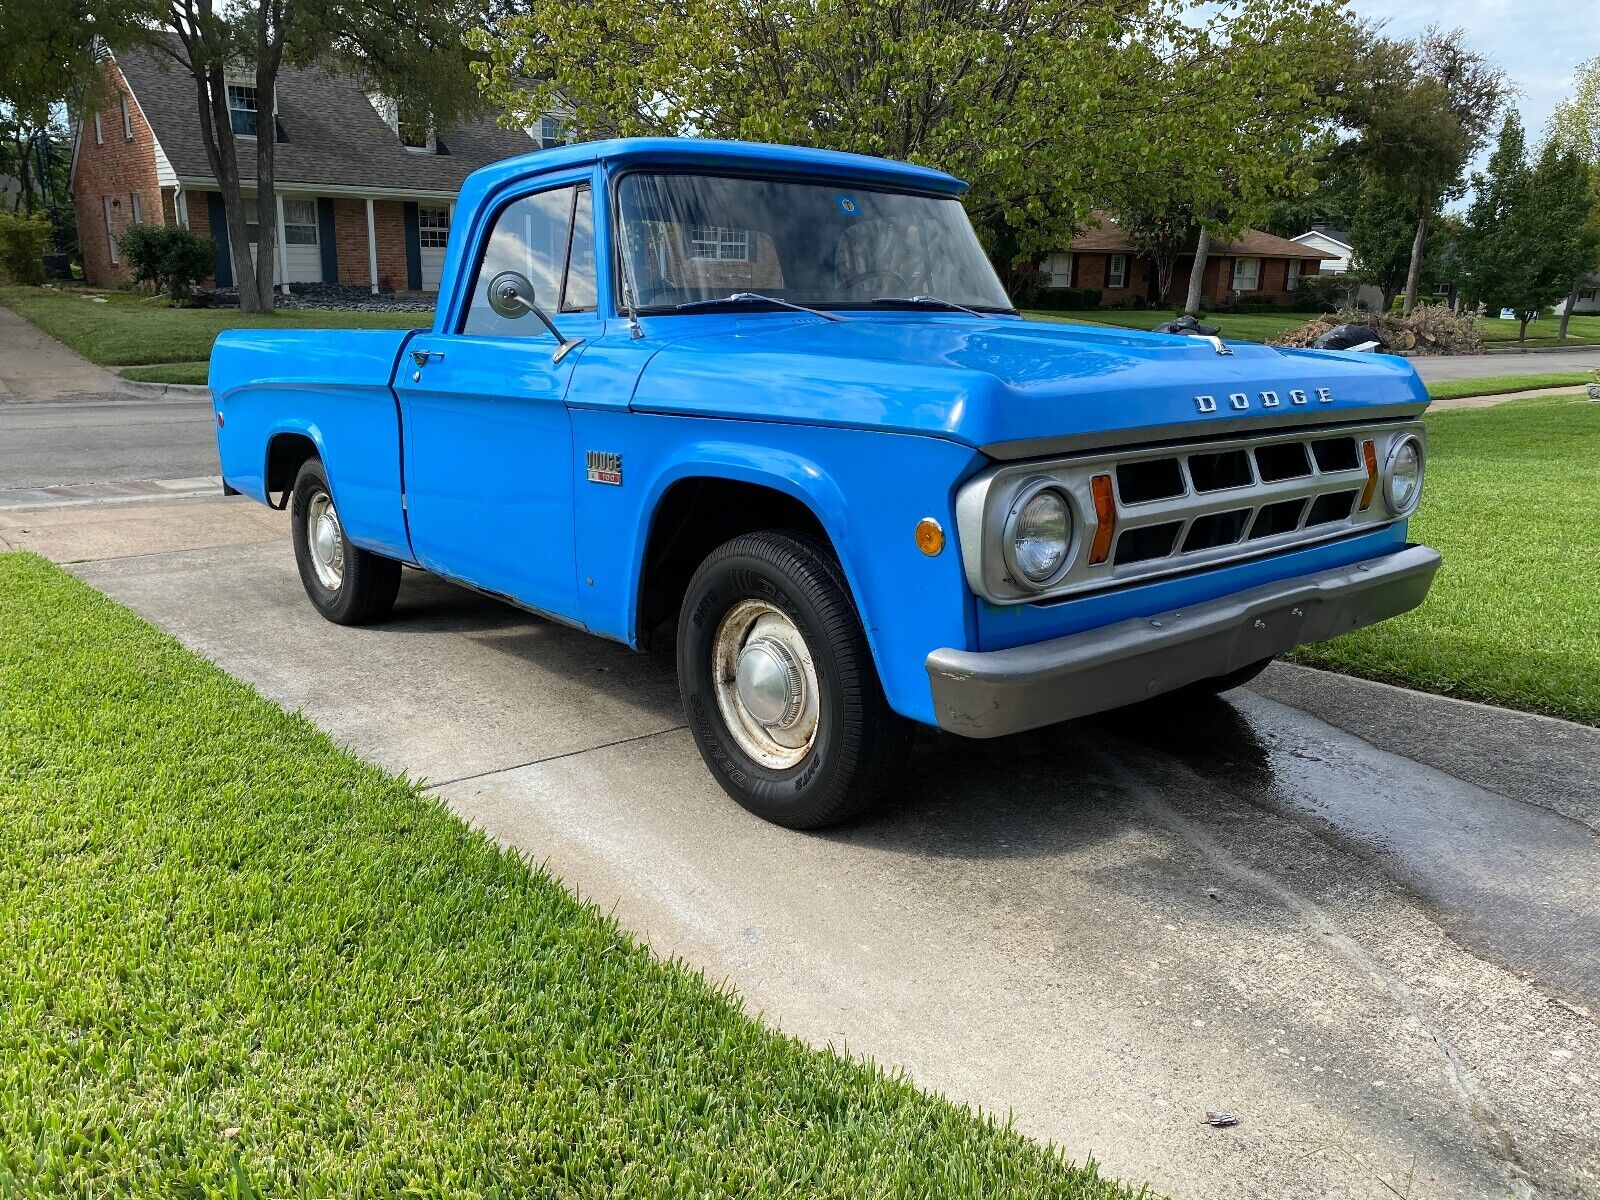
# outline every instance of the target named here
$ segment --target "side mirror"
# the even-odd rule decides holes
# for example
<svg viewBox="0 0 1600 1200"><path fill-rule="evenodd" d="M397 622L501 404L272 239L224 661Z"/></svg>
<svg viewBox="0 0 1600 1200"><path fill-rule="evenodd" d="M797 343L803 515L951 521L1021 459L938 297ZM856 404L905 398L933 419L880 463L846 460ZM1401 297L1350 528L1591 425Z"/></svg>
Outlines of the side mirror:
<svg viewBox="0 0 1600 1200"><path fill-rule="evenodd" d="M534 300L534 290L529 280L517 271L502 271L492 278L488 285L487 296L490 307L498 315L506 319L517 319L530 312L540 320L559 344L551 360L558 364L569 351L581 344L582 339L566 339L551 318Z"/></svg>

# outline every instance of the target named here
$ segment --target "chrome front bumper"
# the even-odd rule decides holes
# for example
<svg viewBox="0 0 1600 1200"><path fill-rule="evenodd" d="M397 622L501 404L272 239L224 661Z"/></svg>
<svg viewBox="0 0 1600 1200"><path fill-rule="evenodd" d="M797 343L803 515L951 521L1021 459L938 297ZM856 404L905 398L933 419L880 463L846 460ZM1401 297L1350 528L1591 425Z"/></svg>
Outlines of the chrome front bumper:
<svg viewBox="0 0 1600 1200"><path fill-rule="evenodd" d="M1406 612L1423 602L1442 559L1430 548L1413 544L1404 550L1344 567L1286 579L1187 608L1134 619L1051 640L998 651L935 650L926 660L938 724L948 731L972 737L1002 736L1131 704L1201 680L1213 678L1305 643L1320 641Z"/></svg>

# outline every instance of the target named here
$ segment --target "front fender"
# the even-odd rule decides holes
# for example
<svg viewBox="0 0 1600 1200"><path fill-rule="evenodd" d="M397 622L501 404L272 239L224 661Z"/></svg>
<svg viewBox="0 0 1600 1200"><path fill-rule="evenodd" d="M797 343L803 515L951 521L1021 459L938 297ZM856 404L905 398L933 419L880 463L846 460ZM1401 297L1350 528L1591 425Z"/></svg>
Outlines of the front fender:
<svg viewBox="0 0 1600 1200"><path fill-rule="evenodd" d="M974 617L962 569L954 519L954 490L983 461L972 449L940 439L860 430L575 410L578 563L585 623L590 630L636 645L640 586L653 515L673 484L692 477L722 478L767 487L799 500L817 517L839 557L891 707L905 715L930 723L934 712L924 664L927 653L952 640L969 645ZM586 449L604 449L622 454L623 486L590 483L582 466ZM916 549L915 523L931 515L947 530L948 545L932 559Z"/></svg>

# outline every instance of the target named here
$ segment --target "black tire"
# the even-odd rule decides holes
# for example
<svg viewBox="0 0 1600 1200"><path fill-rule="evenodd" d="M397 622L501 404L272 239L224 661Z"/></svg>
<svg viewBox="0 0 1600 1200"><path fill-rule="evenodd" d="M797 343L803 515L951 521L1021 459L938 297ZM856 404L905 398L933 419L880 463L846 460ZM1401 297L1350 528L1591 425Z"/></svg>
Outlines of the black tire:
<svg viewBox="0 0 1600 1200"><path fill-rule="evenodd" d="M846 820L870 808L909 753L913 725L889 709L843 572L825 548L798 534L764 532L739 536L712 552L689 582L679 619L676 649L680 689L688 723L704 760L723 789L750 812L791 829L815 829ZM744 601L762 602L786 616L806 642L818 687L815 733L799 762L784 768L771 767L748 753L730 727L719 702L714 676L717 638L724 620Z"/></svg>
<svg viewBox="0 0 1600 1200"><path fill-rule="evenodd" d="M310 459L300 469L292 491L289 507L294 548L302 584L313 604L328 621L343 625L360 625L383 619L392 611L400 583L401 563L350 544L339 525L338 539L342 552L342 571L337 586L327 586L320 577L313 555L307 513L315 498L325 494L331 502L332 492L320 460Z"/></svg>

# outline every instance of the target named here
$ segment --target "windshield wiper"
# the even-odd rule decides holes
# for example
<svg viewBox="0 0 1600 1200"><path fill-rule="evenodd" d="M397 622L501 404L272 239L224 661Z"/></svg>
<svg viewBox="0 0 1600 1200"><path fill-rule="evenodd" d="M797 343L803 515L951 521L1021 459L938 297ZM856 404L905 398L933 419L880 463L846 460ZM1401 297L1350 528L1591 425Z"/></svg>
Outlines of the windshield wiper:
<svg viewBox="0 0 1600 1200"><path fill-rule="evenodd" d="M986 313L940 297L925 294L909 297L877 297L872 300L871 304L892 304L935 307L952 311L961 311L985 319L992 319L994 314Z"/></svg>
<svg viewBox="0 0 1600 1200"><path fill-rule="evenodd" d="M711 307L732 305L763 304L805 313L836 322L846 320L839 315L797 304L783 299L752 292L740 292L725 297L678 303L674 310L682 312Z"/></svg>

